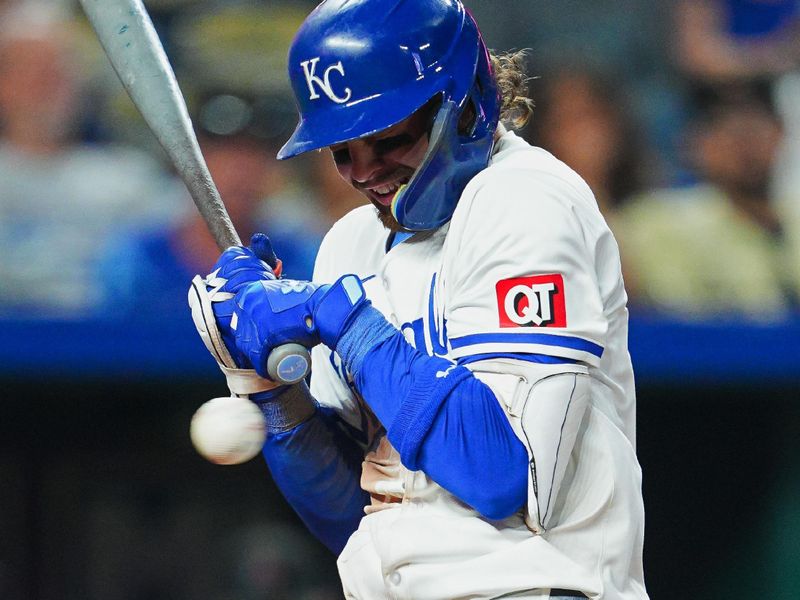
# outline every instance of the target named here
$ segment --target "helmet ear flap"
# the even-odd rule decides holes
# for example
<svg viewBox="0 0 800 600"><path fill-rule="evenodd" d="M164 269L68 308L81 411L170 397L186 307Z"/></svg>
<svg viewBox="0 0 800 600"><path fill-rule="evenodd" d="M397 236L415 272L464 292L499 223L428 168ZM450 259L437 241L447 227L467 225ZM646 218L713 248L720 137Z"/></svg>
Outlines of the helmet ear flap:
<svg viewBox="0 0 800 600"><path fill-rule="evenodd" d="M479 53L474 84L470 92L470 96L475 103L477 108L476 121L476 128L494 131L499 121L500 111L502 103L492 64L490 54L479 34Z"/></svg>
<svg viewBox="0 0 800 600"><path fill-rule="evenodd" d="M458 122L458 131L459 135L467 138L480 137L489 129L493 131L496 126L499 114L500 100L489 53L480 35L478 58L473 83L467 94Z"/></svg>
<svg viewBox="0 0 800 600"><path fill-rule="evenodd" d="M480 78L476 77L475 83L464 101L464 105L459 116L458 127L458 134L463 137L467 138L471 138L476 135L476 131L480 125L494 127L495 123L489 123L491 117L487 113L485 94L485 88L482 84Z"/></svg>
<svg viewBox="0 0 800 600"><path fill-rule="evenodd" d="M477 105L471 94L466 100L464 107L461 112L458 123L458 132L460 136L467 137L471 137L473 134L477 125L478 115Z"/></svg>
<svg viewBox="0 0 800 600"><path fill-rule="evenodd" d="M435 121L444 101L444 94L440 92L429 99L420 110L424 110L428 111L428 117L427 130L429 135L430 135Z"/></svg>

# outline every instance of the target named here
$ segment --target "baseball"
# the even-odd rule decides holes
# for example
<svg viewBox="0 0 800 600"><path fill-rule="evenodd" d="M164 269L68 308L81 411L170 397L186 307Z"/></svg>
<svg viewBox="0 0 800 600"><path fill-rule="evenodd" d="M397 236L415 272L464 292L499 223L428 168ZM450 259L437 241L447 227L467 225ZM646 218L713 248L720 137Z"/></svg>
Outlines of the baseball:
<svg viewBox="0 0 800 600"><path fill-rule="evenodd" d="M243 463L255 457L262 449L266 436L264 418L258 407L248 399L235 397L219 397L204 403L195 413L191 421L190 434L193 445L200 455L215 464L230 465Z"/></svg>

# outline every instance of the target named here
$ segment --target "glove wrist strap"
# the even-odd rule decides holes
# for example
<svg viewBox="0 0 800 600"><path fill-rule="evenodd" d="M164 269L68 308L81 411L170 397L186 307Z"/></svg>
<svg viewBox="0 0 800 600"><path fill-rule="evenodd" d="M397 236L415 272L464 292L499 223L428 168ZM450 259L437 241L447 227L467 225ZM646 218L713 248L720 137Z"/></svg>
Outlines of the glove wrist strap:
<svg viewBox="0 0 800 600"><path fill-rule="evenodd" d="M188 299L194 324L204 344L217 362L219 367L225 375L230 392L237 396L247 396L277 388L279 384L259 376L254 369L243 369L237 368L236 363L227 348L217 325L213 309L213 302L231 296L229 294L213 290L209 292L206 280L199 276L195 276L189 291Z"/></svg>
<svg viewBox="0 0 800 600"><path fill-rule="evenodd" d="M272 434L281 433L291 430L311 418L316 410L316 404L305 382L289 386L285 386L281 389L258 396L249 398L258 405L264 415L267 426L267 433Z"/></svg>
<svg viewBox="0 0 800 600"><path fill-rule="evenodd" d="M340 337L351 321L354 315L362 305L369 303L361 282L356 275L344 275L331 285L324 292L314 308L314 320L322 342L330 348L335 350Z"/></svg>
<svg viewBox="0 0 800 600"><path fill-rule="evenodd" d="M280 384L259 376L254 369L244 369L230 368L220 364L218 365L226 377L228 388L233 395L240 396L248 396L277 388Z"/></svg>

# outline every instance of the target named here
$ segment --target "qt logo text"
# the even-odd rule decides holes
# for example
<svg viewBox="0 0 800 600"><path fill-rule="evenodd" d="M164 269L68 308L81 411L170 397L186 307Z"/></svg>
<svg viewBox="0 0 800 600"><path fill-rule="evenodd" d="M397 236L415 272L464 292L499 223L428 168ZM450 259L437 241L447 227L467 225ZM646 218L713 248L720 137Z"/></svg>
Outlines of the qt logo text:
<svg viewBox="0 0 800 600"><path fill-rule="evenodd" d="M500 327L566 327L566 315L563 277L559 274L544 275L509 279L497 282L496 287Z"/></svg>
<svg viewBox="0 0 800 600"><path fill-rule="evenodd" d="M318 92L318 88L321 91L332 101L340 104L349 101L352 95L351 91L349 87L344 87L344 96L338 96L333 89L330 79L332 72L338 72L343 78L345 74L343 65L341 61L328 66L322 73L322 77L318 76L316 72L320 57L316 57L309 60L302 61L300 64L303 70L308 88L310 93L309 100L315 100L321 97Z"/></svg>

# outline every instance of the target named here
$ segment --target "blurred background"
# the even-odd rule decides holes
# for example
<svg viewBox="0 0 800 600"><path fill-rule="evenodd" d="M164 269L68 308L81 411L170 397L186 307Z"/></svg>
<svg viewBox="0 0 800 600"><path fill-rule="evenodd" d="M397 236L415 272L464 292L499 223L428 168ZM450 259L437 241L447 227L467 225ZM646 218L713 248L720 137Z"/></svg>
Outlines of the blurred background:
<svg viewBox="0 0 800 600"><path fill-rule="evenodd" d="M187 432L191 415L204 400L227 393L223 378L195 334L184 298L192 275L208 271L218 252L156 142L125 95L74 0L0 0L0 548L0 600L296 599L325 600L341 597L333 556L309 536L276 490L261 460L235 467L213 467L193 452ZM567 162L588 181L621 247L631 315L630 346L638 381L639 449L646 507L645 573L652 598L800 598L800 139L800 4L795 0L559 0L467 0L493 50L529 48L530 89L537 108L523 136ZM146 3L178 73L207 161L242 239L259 230L269 233L290 277L309 278L318 242L331 223L362 201L336 175L326 152L282 164L273 158L296 122L285 74L285 55L293 34L314 1L150 0Z"/></svg>

